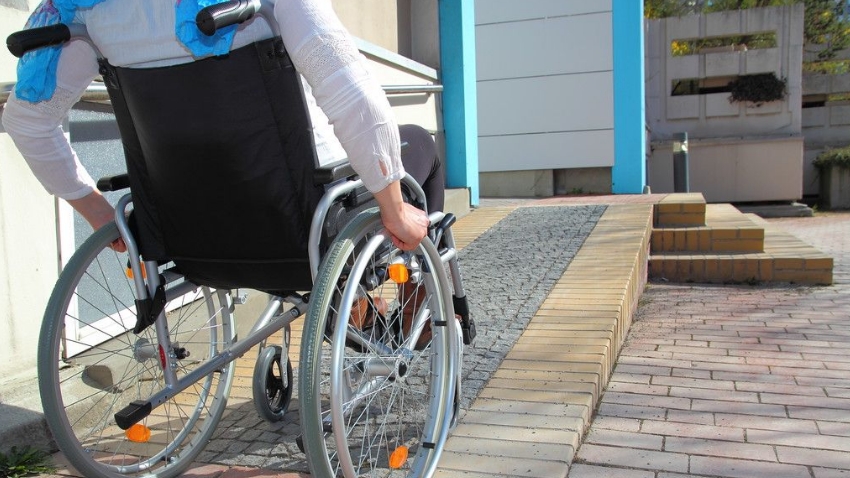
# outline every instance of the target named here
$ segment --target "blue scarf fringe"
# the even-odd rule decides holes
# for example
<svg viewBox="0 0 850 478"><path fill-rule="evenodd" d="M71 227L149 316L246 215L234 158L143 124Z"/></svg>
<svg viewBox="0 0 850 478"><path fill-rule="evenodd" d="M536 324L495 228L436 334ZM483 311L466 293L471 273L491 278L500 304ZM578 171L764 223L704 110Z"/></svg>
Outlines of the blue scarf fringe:
<svg viewBox="0 0 850 478"><path fill-rule="evenodd" d="M57 45L38 49L27 53L19 60L17 68L18 77L14 93L19 98L33 103L50 99L55 93L58 62L63 46ZM199 11L208 6L220 3L226 0L177 0L176 5L176 19L175 32L178 38L195 57L201 57L225 54L229 52L237 26L233 25L220 30L214 36L207 36L198 30L195 24L195 19ZM44 0L32 13L26 24L26 29L55 25L61 23L70 24L73 20L77 10L81 8L90 8L106 0Z"/></svg>

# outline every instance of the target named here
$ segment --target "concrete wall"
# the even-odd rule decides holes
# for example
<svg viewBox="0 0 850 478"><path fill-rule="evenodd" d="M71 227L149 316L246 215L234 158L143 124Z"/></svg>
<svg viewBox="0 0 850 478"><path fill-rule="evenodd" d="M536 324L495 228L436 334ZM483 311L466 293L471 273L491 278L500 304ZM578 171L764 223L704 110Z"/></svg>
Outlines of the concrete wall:
<svg viewBox="0 0 850 478"><path fill-rule="evenodd" d="M334 9L347 29L355 36L394 52L399 53L399 23L397 0L360 0L353 2L346 0L333 0L332 4Z"/></svg>
<svg viewBox="0 0 850 478"><path fill-rule="evenodd" d="M57 234L55 229L57 202L46 193L30 172L8 135L0 128L0 222L0 341L0 381L11 379L35 366L37 338L45 304L58 274ZM28 16L29 7L26 1L0 0L0 33L3 37L23 26ZM16 78L14 57L4 50L0 55L0 83L13 82Z"/></svg>
<svg viewBox="0 0 850 478"><path fill-rule="evenodd" d="M805 139L804 174L804 194L808 196L815 196L819 194L817 171L812 165L812 161L823 151L828 148L842 147L850 145L850 101L846 100L828 101L822 106L803 108L802 113L802 126ZM803 74L803 101L816 100L827 100L829 95L850 94L850 74L835 75L815 74ZM850 59L850 50L843 50L836 55L836 59L846 60ZM807 53L806 60L811 61L815 59L813 54Z"/></svg>
<svg viewBox="0 0 850 478"><path fill-rule="evenodd" d="M800 134L802 116L800 104L802 88L803 6L799 4L794 6L751 9L648 21L649 31L647 43L647 117L653 140L668 140L674 133L686 131L693 138L738 137L752 135ZM729 102L729 93L699 95L671 96L671 86L674 80L742 75L771 72L787 81L788 93L786 99L761 105ZM776 32L777 48L706 53L682 56L672 56L670 43L677 40L762 32Z"/></svg>
<svg viewBox="0 0 850 478"><path fill-rule="evenodd" d="M387 87L400 86L419 86L439 84L439 80L437 70L414 62L402 56L376 46L360 42L361 50L369 61L369 66L371 71L382 85ZM393 108L397 121L401 124L411 123L420 125L435 134L439 133L441 129L439 107L439 93L415 93L388 94L389 101Z"/></svg>
<svg viewBox="0 0 850 478"><path fill-rule="evenodd" d="M691 170L691 190L705 193L714 201L762 201L799 199L802 195L802 154L796 146L801 141L802 119L801 103L802 89L803 4L793 6L752 9L649 21L647 45L647 119L653 150L649 182L654 193L669 190L657 166L666 162L656 157L669 149L669 141L674 133L687 132L691 140L709 139L710 147L702 143L690 152L692 158L696 155L716 164L725 164L755 154L747 164L764 165L763 169L750 167L727 169L721 168L709 175L719 184L710 183L703 177L695 184L696 170ZM787 95L784 99L759 105L748 103L729 103L730 93L671 96L672 85L675 80L732 76L771 72L787 80ZM775 32L777 47L738 51L719 51L674 57L671 52L671 41L757 33ZM762 143L776 154L765 160L758 147L750 147ZM750 193L739 191L730 184L750 184L752 189ZM773 150L775 144L789 144L789 149ZM729 146L719 147L724 142Z"/></svg>
<svg viewBox="0 0 850 478"><path fill-rule="evenodd" d="M516 2L508 0L488 0L475 3L481 195L513 195L536 196L554 194L555 180L541 178L555 170L567 168L600 168L609 170L613 163L613 122L612 5L610 0Z"/></svg>
<svg viewBox="0 0 850 478"><path fill-rule="evenodd" d="M715 140L690 140L688 157L690 191L702 193L708 202L745 202L782 201L791 198L800 198L802 193L802 174L803 140L800 136L769 139L762 138L753 140L724 138ZM674 193L673 160L671 142L653 144L653 151L649 164L649 180L653 193Z"/></svg>

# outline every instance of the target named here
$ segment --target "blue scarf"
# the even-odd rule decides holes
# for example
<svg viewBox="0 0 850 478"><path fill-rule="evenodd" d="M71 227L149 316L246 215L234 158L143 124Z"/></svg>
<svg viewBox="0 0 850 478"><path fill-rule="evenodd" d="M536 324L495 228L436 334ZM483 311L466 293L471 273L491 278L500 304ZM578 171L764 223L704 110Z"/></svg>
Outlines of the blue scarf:
<svg viewBox="0 0 850 478"><path fill-rule="evenodd" d="M55 91L58 62L62 47L59 45L37 49L27 53L18 62L15 94L19 98L33 103L50 99ZM175 32L178 38L190 51L196 57L225 54L229 52L237 26L233 25L220 30L214 35L208 37L198 30L195 24L195 17L201 9L214 4L221 3L225 0L176 0L176 19ZM43 0L31 15L26 24L26 29L55 25L60 23L71 24L78 8L90 8L106 0Z"/></svg>

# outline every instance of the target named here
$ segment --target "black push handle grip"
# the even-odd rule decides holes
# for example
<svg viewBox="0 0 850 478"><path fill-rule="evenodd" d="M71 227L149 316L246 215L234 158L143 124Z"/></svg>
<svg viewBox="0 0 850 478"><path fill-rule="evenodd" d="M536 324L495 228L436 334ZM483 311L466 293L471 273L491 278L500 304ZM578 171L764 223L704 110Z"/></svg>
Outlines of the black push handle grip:
<svg viewBox="0 0 850 478"><path fill-rule="evenodd" d="M196 17L196 23L200 31L211 37L219 29L227 26L241 23L251 18L259 9L259 2L254 0L232 0L230 1L210 6L200 10Z"/></svg>
<svg viewBox="0 0 850 478"><path fill-rule="evenodd" d="M49 26L24 30L13 33L7 37L6 43L8 49L12 55L19 58L29 51L39 48L54 45L61 44L67 41L71 38L71 33L69 27L63 23Z"/></svg>

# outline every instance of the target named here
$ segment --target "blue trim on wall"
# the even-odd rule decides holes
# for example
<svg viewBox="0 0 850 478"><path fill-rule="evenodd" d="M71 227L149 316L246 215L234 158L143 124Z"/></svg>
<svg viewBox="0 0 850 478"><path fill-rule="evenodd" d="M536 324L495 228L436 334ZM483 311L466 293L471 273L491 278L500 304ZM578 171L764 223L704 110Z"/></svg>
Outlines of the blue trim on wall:
<svg viewBox="0 0 850 478"><path fill-rule="evenodd" d="M619 194L642 193L646 180L645 102L643 1L633 0L613 0L613 56L614 74L614 165L612 169L612 192Z"/></svg>
<svg viewBox="0 0 850 478"><path fill-rule="evenodd" d="M445 131L447 186L451 188L469 188L471 206L479 205L477 107L474 2L467 0L439 0L440 48L442 82L443 86L442 101L443 126Z"/></svg>

